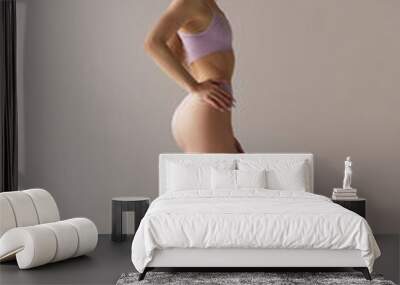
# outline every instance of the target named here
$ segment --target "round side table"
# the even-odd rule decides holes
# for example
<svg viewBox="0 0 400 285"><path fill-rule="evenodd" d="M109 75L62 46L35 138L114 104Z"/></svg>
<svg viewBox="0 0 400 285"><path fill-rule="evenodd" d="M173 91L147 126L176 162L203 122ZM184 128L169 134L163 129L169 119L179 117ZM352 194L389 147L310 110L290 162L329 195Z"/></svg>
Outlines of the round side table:
<svg viewBox="0 0 400 285"><path fill-rule="evenodd" d="M150 198L146 197L113 197L112 200L112 241L122 241L126 239L126 235L122 233L122 216L123 212L130 211L135 211L135 233L138 228L140 223L140 222L144 216L149 206L150 202Z"/></svg>

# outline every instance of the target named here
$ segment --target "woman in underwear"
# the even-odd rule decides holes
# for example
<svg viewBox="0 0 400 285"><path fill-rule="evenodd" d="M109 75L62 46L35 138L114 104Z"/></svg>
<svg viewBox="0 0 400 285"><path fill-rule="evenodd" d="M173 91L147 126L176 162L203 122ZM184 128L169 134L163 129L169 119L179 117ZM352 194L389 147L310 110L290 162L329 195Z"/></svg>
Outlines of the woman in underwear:
<svg viewBox="0 0 400 285"><path fill-rule="evenodd" d="M160 67L165 72L188 93L177 108L172 119L172 129L173 135L179 147L186 153L244 153L243 149L234 135L232 125L232 109L235 105L235 100L232 93L231 82L234 70L235 58L232 46L232 31L228 20L225 15L214 0L173 0L158 22L145 39L145 49Z"/></svg>

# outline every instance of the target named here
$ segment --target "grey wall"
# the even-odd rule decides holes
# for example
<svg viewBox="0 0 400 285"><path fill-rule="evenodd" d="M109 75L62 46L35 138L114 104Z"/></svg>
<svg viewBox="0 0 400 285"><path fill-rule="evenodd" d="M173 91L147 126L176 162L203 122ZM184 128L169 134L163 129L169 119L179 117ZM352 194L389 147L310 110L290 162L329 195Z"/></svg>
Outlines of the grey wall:
<svg viewBox="0 0 400 285"><path fill-rule="evenodd" d="M400 233L400 212L399 165L400 159L400 59L399 54L400 0L301 1L275 0L220 1L233 23L238 61L234 87L239 104L234 118L237 135L248 152L312 152L316 154L316 193L330 195L332 187L341 185L343 162L346 155L352 155L354 162L354 184L368 201L368 219L376 233ZM19 75L21 188L43 187L51 191L57 200L63 217L86 216L93 219L103 234L110 231L110 197L121 195L147 195L154 198L157 194L157 155L162 152L178 152L170 132L170 120L175 107L184 96L184 92L166 78L148 58L142 49L145 33L170 1L152 0L18 0L19 28Z"/></svg>

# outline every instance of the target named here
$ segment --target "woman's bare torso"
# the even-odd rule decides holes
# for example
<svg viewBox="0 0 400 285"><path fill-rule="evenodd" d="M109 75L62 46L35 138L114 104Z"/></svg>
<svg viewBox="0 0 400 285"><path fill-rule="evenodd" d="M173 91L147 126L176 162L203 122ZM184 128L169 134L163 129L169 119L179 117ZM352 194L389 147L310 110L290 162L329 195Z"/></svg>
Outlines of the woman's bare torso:
<svg viewBox="0 0 400 285"><path fill-rule="evenodd" d="M235 63L235 59L233 51L227 51L223 52L219 52L212 54L200 59L195 62L191 64L190 71L193 76L197 81L202 82L210 79L217 80L224 80L230 82L233 76Z"/></svg>

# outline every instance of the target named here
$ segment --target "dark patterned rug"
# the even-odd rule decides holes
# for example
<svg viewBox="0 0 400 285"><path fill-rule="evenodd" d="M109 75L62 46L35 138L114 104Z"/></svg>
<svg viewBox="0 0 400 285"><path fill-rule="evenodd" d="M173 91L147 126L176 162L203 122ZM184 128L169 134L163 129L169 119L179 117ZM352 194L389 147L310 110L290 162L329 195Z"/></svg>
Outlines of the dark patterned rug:
<svg viewBox="0 0 400 285"><path fill-rule="evenodd" d="M227 285L244 284L290 285L305 284L310 284L347 285L370 284L377 285L396 285L392 281L386 280L380 275L372 275L373 281L366 280L361 273L357 272L217 272L213 273L205 272L148 272L144 280L138 282L138 273L134 273L122 274L116 284L119 285L153 284L162 285L167 284L174 285L197 284Z"/></svg>

